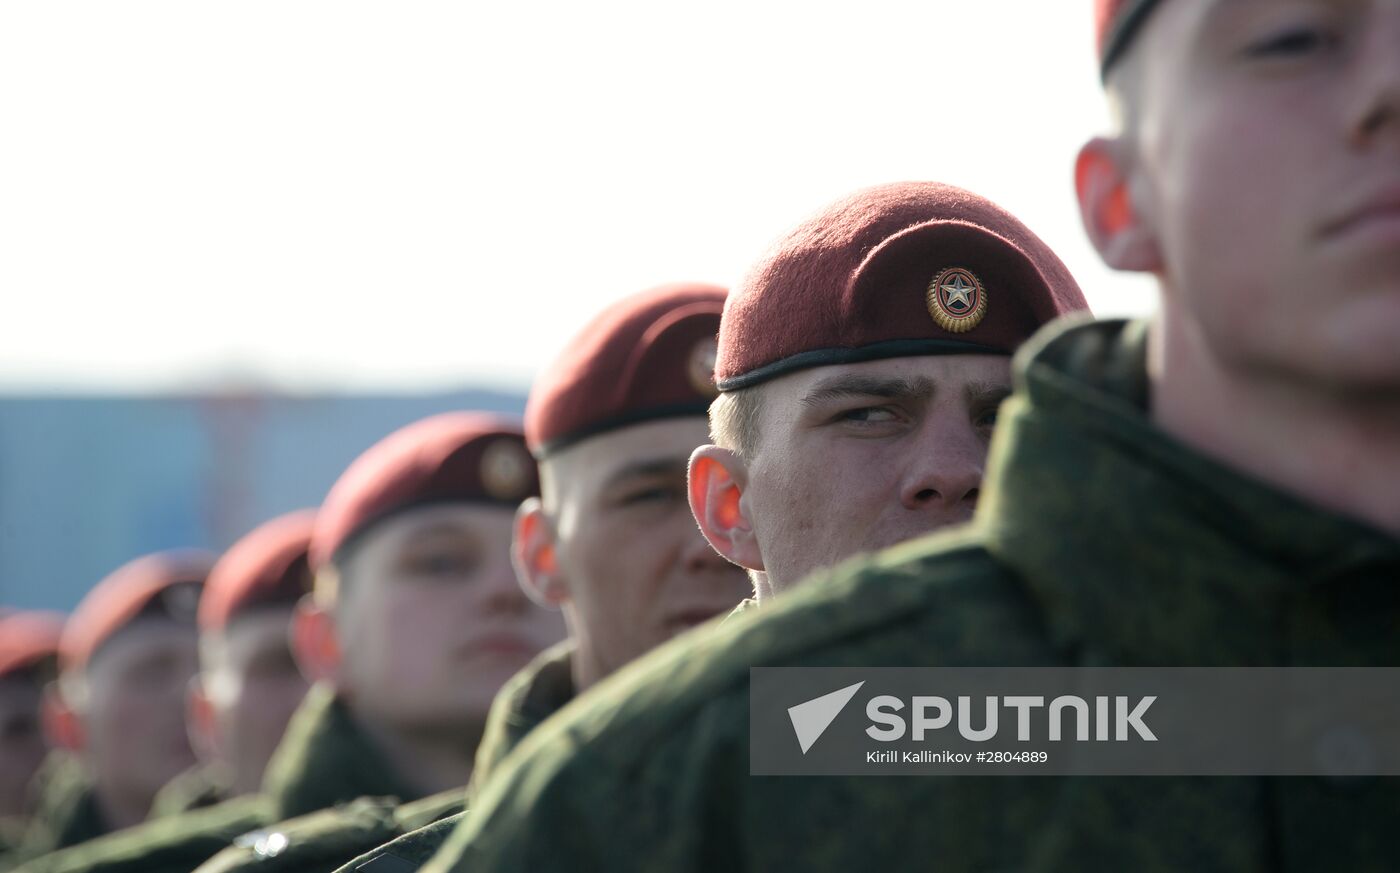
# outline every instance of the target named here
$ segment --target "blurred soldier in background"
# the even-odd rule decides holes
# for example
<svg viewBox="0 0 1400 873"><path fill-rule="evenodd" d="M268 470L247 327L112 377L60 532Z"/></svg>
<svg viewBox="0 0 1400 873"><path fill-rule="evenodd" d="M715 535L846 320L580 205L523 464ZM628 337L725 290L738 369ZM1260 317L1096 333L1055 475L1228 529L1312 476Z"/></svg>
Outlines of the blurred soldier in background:
<svg viewBox="0 0 1400 873"><path fill-rule="evenodd" d="M20 852L30 858L77 844L143 821L159 788L195 762L184 725L184 697L197 669L196 613L200 592L214 557L194 550L152 554L127 564L99 583L80 603L65 626L61 643L59 680L48 700L47 727L56 746L71 752L46 775L41 797Z"/></svg>
<svg viewBox="0 0 1400 873"><path fill-rule="evenodd" d="M1101 57L1122 129L1083 148L1076 172L1081 211L1093 242L1110 265L1154 274L1161 288L1162 312L1146 322L1084 322L1053 326L1030 343L1017 361L1017 393L1005 404L975 523L815 581L773 607L658 652L627 675L527 738L428 870L926 870L1393 870L1400 789L1394 779L1190 777L1142 779L1030 776L787 779L749 776L749 670L752 665L1217 666L1400 666L1400 229L1400 1L1122 0L1100 3Z"/></svg>
<svg viewBox="0 0 1400 873"><path fill-rule="evenodd" d="M717 383L722 393L711 409L713 441L696 452L692 465L690 500L701 529L720 554L751 571L758 605L818 569L970 519L979 495L988 446L999 405L1011 391L1010 356L1035 330L1059 315L1088 309L1079 288L1060 259L1018 219L976 194L934 183L900 183L864 190L831 206L781 239L751 271L726 306L719 336Z"/></svg>
<svg viewBox="0 0 1400 873"><path fill-rule="evenodd" d="M5 858L18 844L30 812L31 784L49 750L41 726L41 702L45 687L56 677L58 648L63 625L63 615L44 612L11 612L0 615L0 869L7 865Z"/></svg>
<svg viewBox="0 0 1400 873"><path fill-rule="evenodd" d="M494 705L473 776L474 795L505 756L528 732L593 684L667 640L736 606L751 588L742 571L720 558L697 532L686 502L686 472L689 455L706 439L706 410L715 394L711 380L724 288L676 283L620 300L594 319L536 379L527 405L526 436L542 467L542 497L525 502L516 518L514 560L522 584L537 600L562 607L571 633L570 641L548 652L507 684ZM356 860L354 866L375 862L379 856L419 861L431 855L456 821L449 818Z"/></svg>
<svg viewBox="0 0 1400 873"><path fill-rule="evenodd" d="M290 645L290 627L296 605L312 588L307 556L315 514L305 510L266 522L234 544L216 563L203 590L198 616L200 635L200 674L191 687L188 720L192 742L201 764L168 784L156 798L151 817L160 817L205 806L258 791L271 756L308 687L293 658Z"/></svg>
<svg viewBox="0 0 1400 873"><path fill-rule="evenodd" d="M451 413L419 421L387 437L357 458L335 484L317 514L309 552L315 592L294 618L293 650L304 674L314 682L269 764L260 794L159 820L57 856L25 871L190 871L234 841L251 856L271 861L285 855L302 829L353 820L381 842L460 810L491 700L506 680L564 634L559 615L530 603L515 580L508 553L514 510L524 498L538 494L538 474L517 425L485 414ZM311 813L347 803L319 819Z"/></svg>

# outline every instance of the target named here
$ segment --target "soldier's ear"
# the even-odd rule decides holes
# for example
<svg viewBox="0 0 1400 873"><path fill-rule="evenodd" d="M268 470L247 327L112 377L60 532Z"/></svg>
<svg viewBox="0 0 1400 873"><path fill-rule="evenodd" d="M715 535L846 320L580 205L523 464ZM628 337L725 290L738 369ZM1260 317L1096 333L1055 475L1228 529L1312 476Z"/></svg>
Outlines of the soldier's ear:
<svg viewBox="0 0 1400 873"><path fill-rule="evenodd" d="M292 652L299 668L306 679L313 683L322 681L337 685L343 660L337 627L332 608L317 602L313 595L307 595L300 600L294 613L291 629Z"/></svg>
<svg viewBox="0 0 1400 873"><path fill-rule="evenodd" d="M1161 272L1162 262L1160 245L1132 178L1132 160L1126 140L1098 137L1083 146L1076 161L1075 180L1082 221L1091 241L1107 265L1117 270L1153 273Z"/></svg>
<svg viewBox="0 0 1400 873"><path fill-rule="evenodd" d="M570 599L567 582L560 570L557 554L557 543L553 525L544 511L541 499L532 497L522 503L515 516L512 545L512 561L521 588L531 600L542 606L558 608Z"/></svg>
<svg viewBox="0 0 1400 873"><path fill-rule="evenodd" d="M43 730L50 746L76 752L82 751L85 746L85 734L81 718L77 712L64 697L59 682L52 682L44 689L41 705L41 718Z"/></svg>
<svg viewBox="0 0 1400 873"><path fill-rule="evenodd" d="M221 745L215 708L206 691L202 676L197 675L191 679L187 690L186 709L186 725L191 745L200 761L205 762L219 759L221 755Z"/></svg>
<svg viewBox="0 0 1400 873"><path fill-rule="evenodd" d="M689 461L688 498L693 515L702 533L716 551L732 563L752 571L764 571L763 559L759 550L744 493L747 486L747 466L741 457L731 450L707 444L695 450Z"/></svg>

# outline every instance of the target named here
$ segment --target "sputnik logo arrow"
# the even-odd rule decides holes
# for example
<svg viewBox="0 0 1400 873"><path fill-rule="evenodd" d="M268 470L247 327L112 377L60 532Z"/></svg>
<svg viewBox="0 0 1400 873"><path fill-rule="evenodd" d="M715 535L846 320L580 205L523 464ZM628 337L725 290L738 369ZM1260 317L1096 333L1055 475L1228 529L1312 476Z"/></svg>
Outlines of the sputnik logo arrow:
<svg viewBox="0 0 1400 873"><path fill-rule="evenodd" d="M804 755L821 736L863 685L863 681L791 707L787 710L802 751Z"/></svg>

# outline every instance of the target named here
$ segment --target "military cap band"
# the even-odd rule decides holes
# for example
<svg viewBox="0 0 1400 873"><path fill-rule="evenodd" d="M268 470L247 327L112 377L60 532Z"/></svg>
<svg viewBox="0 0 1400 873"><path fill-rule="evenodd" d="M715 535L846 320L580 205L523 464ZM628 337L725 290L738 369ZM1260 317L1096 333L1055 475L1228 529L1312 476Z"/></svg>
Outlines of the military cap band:
<svg viewBox="0 0 1400 873"><path fill-rule="evenodd" d="M722 392L730 392L747 388L793 372L818 367L859 363L890 358L972 354L1007 355L1006 351L970 342L951 339L908 339L879 342L856 348L829 348L802 352L718 382L717 387Z"/></svg>
<svg viewBox="0 0 1400 873"><path fill-rule="evenodd" d="M1155 7L1159 5L1160 0L1098 0L1098 38L1100 54L1100 75L1106 79L1110 70L1123 56Z"/></svg>

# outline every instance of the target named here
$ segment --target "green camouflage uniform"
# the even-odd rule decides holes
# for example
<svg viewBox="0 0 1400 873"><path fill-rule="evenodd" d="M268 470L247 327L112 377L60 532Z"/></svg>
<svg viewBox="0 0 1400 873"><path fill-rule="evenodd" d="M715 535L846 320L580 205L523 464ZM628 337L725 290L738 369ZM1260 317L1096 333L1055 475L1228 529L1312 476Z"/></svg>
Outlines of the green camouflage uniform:
<svg viewBox="0 0 1400 873"><path fill-rule="evenodd" d="M511 750L530 732L574 698L573 660L575 648L573 641L566 640L543 653L504 685L493 703L477 754L468 796L474 796ZM381 866L392 873L393 867L415 867L430 858L440 847L464 813L459 813L408 833L382 846L381 841L363 846L361 854L339 869L348 873L364 868L373 873Z"/></svg>
<svg viewBox="0 0 1400 873"><path fill-rule="evenodd" d="M18 861L16 853L23 838L27 822L21 819L0 819L0 871L10 870Z"/></svg>
<svg viewBox="0 0 1400 873"><path fill-rule="evenodd" d="M213 765L199 765L186 771L162 788L153 801L148 820L154 820L215 805L231 798L230 778L225 768Z"/></svg>
<svg viewBox="0 0 1400 873"><path fill-rule="evenodd" d="M362 797L417 798L391 771L387 762L355 725L346 710L327 687L313 687L291 723L269 766L262 794L234 799L208 808L153 821L33 861L18 870L27 873L188 873L247 832Z"/></svg>
<svg viewBox="0 0 1400 873"><path fill-rule="evenodd" d="M27 823L22 839L10 858L12 862L35 858L98 838L109 831L98 808L90 778L80 760L68 751L56 751L49 755L35 777L33 785L37 797L33 814Z"/></svg>
<svg viewBox="0 0 1400 873"><path fill-rule="evenodd" d="M573 699L575 695L573 668L575 645L572 640L565 640L542 653L504 685L493 702L476 756L469 794L473 796L479 793L487 778L497 770L501 762L527 734Z"/></svg>
<svg viewBox="0 0 1400 873"><path fill-rule="evenodd" d="M760 602L755 598L749 598L742 601L729 613L724 617L723 621L727 622L738 617L755 611L760 608Z"/></svg>
<svg viewBox="0 0 1400 873"><path fill-rule="evenodd" d="M1154 427L1146 414L1145 325L1105 322L1050 329L1017 359L1017 395L1004 406L975 523L838 568L756 612L662 648L613 676L527 738L425 871L709 871L826 870L1051 871L1380 871L1400 868L1392 829L1400 817L1400 783L1392 779L980 777L750 777L748 675L751 666L1400 666L1400 540L1303 503L1188 450Z"/></svg>
<svg viewBox="0 0 1400 873"><path fill-rule="evenodd" d="M464 807L465 791L459 788L410 803L400 804L393 798L365 797L348 804L278 823L268 828L242 835L236 841L198 868L199 873L252 873L329 873L364 852L445 817L460 814Z"/></svg>

